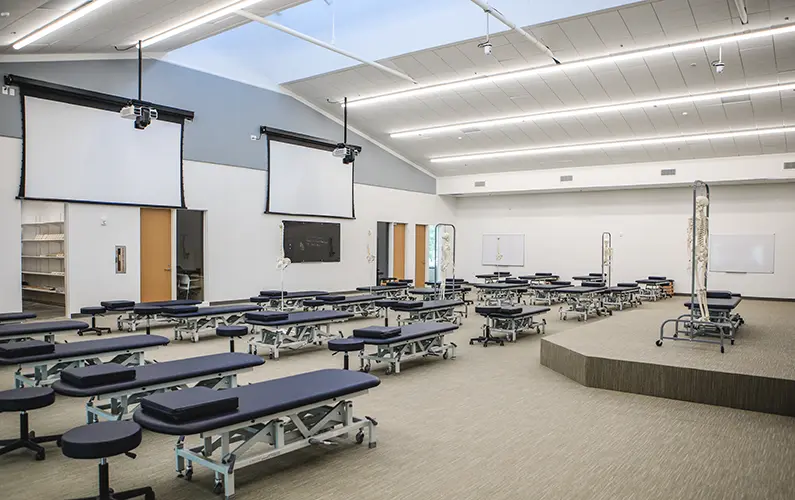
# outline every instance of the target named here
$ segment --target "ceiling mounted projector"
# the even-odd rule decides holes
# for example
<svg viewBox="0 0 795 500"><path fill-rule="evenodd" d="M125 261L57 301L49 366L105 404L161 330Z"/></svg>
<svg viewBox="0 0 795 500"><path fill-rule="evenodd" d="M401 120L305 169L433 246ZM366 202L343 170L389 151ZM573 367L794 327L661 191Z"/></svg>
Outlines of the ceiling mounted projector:
<svg viewBox="0 0 795 500"><path fill-rule="evenodd" d="M135 120L134 127L139 130L142 130L148 127L152 122L158 118L158 112L156 109L142 106L135 106L133 103L121 108L120 115L123 119Z"/></svg>
<svg viewBox="0 0 795 500"><path fill-rule="evenodd" d="M335 148L332 152L333 157L341 158L345 157L347 155L348 149L344 143L338 143Z"/></svg>

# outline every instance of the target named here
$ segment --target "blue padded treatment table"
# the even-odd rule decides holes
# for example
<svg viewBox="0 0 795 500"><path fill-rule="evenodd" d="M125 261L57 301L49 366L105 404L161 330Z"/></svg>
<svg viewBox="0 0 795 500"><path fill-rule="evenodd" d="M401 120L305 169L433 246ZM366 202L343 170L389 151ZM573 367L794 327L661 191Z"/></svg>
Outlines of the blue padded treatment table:
<svg viewBox="0 0 795 500"><path fill-rule="evenodd" d="M362 292L366 292L372 294L377 294L381 296L381 298L400 298L405 297L409 286L407 283L391 282L384 285L378 285L358 287L355 290Z"/></svg>
<svg viewBox="0 0 795 500"><path fill-rule="evenodd" d="M317 301L313 304L329 307L333 310L338 311L346 312L363 317L373 316L377 316L379 312L378 306L374 305L376 301L383 299L383 295L367 294L360 294L362 295L332 296L318 297Z"/></svg>
<svg viewBox="0 0 795 500"><path fill-rule="evenodd" d="M427 311L442 309L446 309L459 306L464 305L464 302L460 300L432 300L428 301L422 301L419 305L414 302L410 302L396 303L391 306L391 309L402 312Z"/></svg>
<svg viewBox="0 0 795 500"><path fill-rule="evenodd" d="M481 290L508 290L525 289L530 286L528 282L518 283L495 282L493 283L474 284L475 287Z"/></svg>
<svg viewBox="0 0 795 500"><path fill-rule="evenodd" d="M111 361L124 365L134 365L145 364L144 353L169 343L169 338L153 335L133 335L116 338L108 338L61 344L48 344L52 349L44 353L9 357L0 356L0 366L18 366L19 368L15 374L15 383L17 387L28 386L42 386L51 384L57 380L61 371L74 365L101 364L100 356L111 357ZM16 342L11 344L42 343L39 341L28 341L26 342ZM25 371L29 369L34 369L29 374Z"/></svg>
<svg viewBox="0 0 795 500"><path fill-rule="evenodd" d="M551 274L539 274L527 275L519 276L520 279L524 279L530 281L557 281L560 277L558 275L554 275L550 273Z"/></svg>
<svg viewBox="0 0 795 500"><path fill-rule="evenodd" d="M326 291L295 291L291 292L287 291L283 292L278 290L265 290L260 292L260 297L266 297L270 298L279 299L283 296L285 298L299 298L318 297L330 294Z"/></svg>
<svg viewBox="0 0 795 500"><path fill-rule="evenodd" d="M723 311L731 311L737 307L742 300L742 297L736 296L729 298L707 298L707 306L710 310ZM687 308L698 309L699 307L699 301L694 302L688 301L683 305Z"/></svg>
<svg viewBox="0 0 795 500"><path fill-rule="evenodd" d="M204 307L190 306L181 306L174 308L165 308L162 317L177 322L174 332L174 340L182 340L186 334L195 342L199 342L199 332L203 329L213 329L220 325L234 325L242 322L245 313L260 310L260 306L251 304L232 305Z"/></svg>
<svg viewBox="0 0 795 500"><path fill-rule="evenodd" d="M494 273L478 274L477 273L476 278L482 279L496 277L502 277L502 278L511 276L511 272L492 272Z"/></svg>
<svg viewBox="0 0 795 500"><path fill-rule="evenodd" d="M32 319L36 318L36 314L27 312L9 312L7 313L0 313L0 323L14 322L18 322L23 321L28 319Z"/></svg>
<svg viewBox="0 0 795 500"><path fill-rule="evenodd" d="M68 320L62 320L58 321L47 321L23 323L0 324L0 341L15 340L40 337L47 342L54 343L56 333L76 332L85 328L88 328L88 324L82 321Z"/></svg>
<svg viewBox="0 0 795 500"><path fill-rule="evenodd" d="M158 321L163 308L178 306L193 306L201 304L202 301L186 299L177 300L146 302L137 303L129 300L113 300L100 302L100 305L106 309L106 314L120 314L117 320L117 329L120 331L126 327L129 331L136 331L139 324L145 321L149 325L153 321ZM147 310L147 314L141 314L135 310L141 307Z"/></svg>
<svg viewBox="0 0 795 500"><path fill-rule="evenodd" d="M608 287L603 293L604 297L602 301L604 306L615 308L619 310L623 310L625 306L640 306L641 302L639 297L640 287L637 283L619 283L614 286Z"/></svg>
<svg viewBox="0 0 795 500"><path fill-rule="evenodd" d="M111 364L98 365L66 370L62 373L61 380L51 384L57 394L73 397L88 397L92 399L86 404L87 418L89 423L102 418L110 420L131 417L131 412L138 403L138 396L157 390L173 390L185 385L202 385L214 388L229 388L237 386L236 375L250 370L257 366L264 364L264 360L258 356L242 353L221 353L127 368L134 371L134 379L125 381L82 387L64 382L64 374L69 374L74 377L92 376L99 372L113 370ZM99 405L98 400L111 400L105 405ZM121 401L127 397L127 405Z"/></svg>
<svg viewBox="0 0 795 500"><path fill-rule="evenodd" d="M297 349L310 345L320 345L325 340L336 338L342 335L332 334L330 328L332 324L346 321L354 317L354 313L332 310L307 311L291 312L285 317L277 318L267 311L246 313L245 320L248 324L255 325L254 334L249 341L249 352L256 354L259 348L268 349L271 359L279 359L279 349Z"/></svg>
<svg viewBox="0 0 795 500"><path fill-rule="evenodd" d="M140 409L135 412L134 420L145 429L162 434L180 437L175 449L177 472L192 475L194 462L208 468L215 473L217 492L223 491L223 498L232 498L235 494L235 461L228 462L219 447L205 451L202 447L210 441L231 443L228 451L240 466L266 461L282 454L345 435L355 436L357 444L364 442L364 428L368 431L370 448L376 447L375 420L371 418L357 418L353 413L353 399L380 385L379 378L360 372L332 369L325 369L276 379L221 391L217 396L237 398L237 409L185 422L173 422L149 410L151 402L168 409L177 410L184 406L196 406L210 401L207 391L188 389L175 394L173 400L162 394L148 396ZM308 435L293 431L291 416L302 421ZM199 435L190 446L185 444L182 437ZM258 446L250 445L255 438ZM308 410L295 414L298 409Z"/></svg>
<svg viewBox="0 0 795 500"><path fill-rule="evenodd" d="M435 322L422 323L418 322L402 326L399 335L386 338L368 338L356 334L357 330L353 331L353 336L362 340L366 346L372 346L376 349L370 352L362 351L360 355L362 371L369 372L372 362L381 363L388 363L387 373L400 373L401 362L416 358L431 356L440 356L446 359L450 358L454 359L456 345L452 343L445 343L444 336L458 329L458 325L453 323Z"/></svg>
<svg viewBox="0 0 795 500"><path fill-rule="evenodd" d="M486 318L483 335L470 339L470 346L476 342L481 343L486 347L490 343L496 342L504 346L503 339L492 336L493 332L504 333L508 341L515 342L519 333L525 332L534 329L540 334L545 333L546 320L544 319L540 322L535 322L534 317L550 311L549 307L528 306L510 307L495 307L476 308L476 312Z"/></svg>
<svg viewBox="0 0 795 500"><path fill-rule="evenodd" d="M589 315L612 315L612 311L608 310L602 303L602 294L608 289L602 282L585 282L579 286L570 286L556 290L555 292L566 297L567 309L560 309L560 319L567 319L570 314L577 317L579 321L586 321Z"/></svg>

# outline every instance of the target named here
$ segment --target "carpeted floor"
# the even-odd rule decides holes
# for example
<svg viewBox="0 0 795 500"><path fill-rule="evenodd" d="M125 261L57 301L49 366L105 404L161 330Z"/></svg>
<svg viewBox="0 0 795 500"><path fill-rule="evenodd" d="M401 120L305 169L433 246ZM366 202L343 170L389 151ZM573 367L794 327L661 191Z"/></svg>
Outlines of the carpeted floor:
<svg viewBox="0 0 795 500"><path fill-rule="evenodd" d="M380 422L377 449L345 443L332 449L305 450L237 472L237 498L250 500L397 499L589 499L795 499L795 419L643 396L586 388L539 364L539 336L522 337L516 345L482 347L468 345L468 338L479 333L480 319L472 315L452 338L459 346L457 360L433 359L406 364L399 376L383 376L381 386L356 401L359 415L371 415ZM50 445L46 462L36 462L24 452L0 457L4 498L61 499L96 494L96 463L66 459ZM211 500L212 475L198 467L192 484L174 477L173 438L146 433L136 461L121 457L111 459L111 483L117 490L151 484L161 500ZM323 349L283 355L241 378L242 384L341 364L342 360ZM83 401L60 398L53 407L32 413L32 425L38 434L61 432L84 422ZM227 350L227 340L207 336L199 344L175 343L154 354L159 361ZM746 301L742 313L774 325L787 325L783 315L795 313L795 305ZM576 321L560 322L552 310L548 316L547 336L582 325ZM17 415L0 415L0 438L17 433ZM680 311L679 299L642 306L650 310ZM0 370L1 387L11 387L11 371ZM344 325L345 332L372 319ZM168 336L168 328L155 331Z"/></svg>

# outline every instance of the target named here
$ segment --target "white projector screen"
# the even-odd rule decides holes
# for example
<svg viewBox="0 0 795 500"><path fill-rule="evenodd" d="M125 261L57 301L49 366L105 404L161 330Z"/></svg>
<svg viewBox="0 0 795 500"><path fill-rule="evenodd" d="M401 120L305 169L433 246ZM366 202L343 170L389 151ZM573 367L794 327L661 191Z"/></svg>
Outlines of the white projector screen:
<svg viewBox="0 0 795 500"><path fill-rule="evenodd" d="M344 165L341 158L333 157L331 151L287 143L272 139L268 141L269 150L268 197L266 212L289 215L320 216L342 218L353 218L353 164Z"/></svg>
<svg viewBox="0 0 795 500"><path fill-rule="evenodd" d="M710 272L726 272L772 274L775 270L775 235L771 234L764 235L724 235L712 234L710 238Z"/></svg>
<svg viewBox="0 0 795 500"><path fill-rule="evenodd" d="M155 120L144 130L136 130L132 120L123 119L115 112L34 97L24 96L24 198L65 201L180 207L182 203L182 124Z"/></svg>

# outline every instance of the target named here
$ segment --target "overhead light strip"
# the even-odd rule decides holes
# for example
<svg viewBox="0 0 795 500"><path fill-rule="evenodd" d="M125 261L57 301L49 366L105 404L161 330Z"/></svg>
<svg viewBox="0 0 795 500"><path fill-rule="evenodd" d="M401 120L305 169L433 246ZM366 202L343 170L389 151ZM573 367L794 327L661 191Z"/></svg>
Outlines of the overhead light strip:
<svg viewBox="0 0 795 500"><path fill-rule="evenodd" d="M766 129L754 129L748 130L705 134L642 139L625 141L611 141L537 148L477 153L462 155L431 158L430 163L454 163L472 161L552 154L612 149L653 145L662 145L692 142L700 142L712 140L756 136L763 136L795 132L795 126Z"/></svg>
<svg viewBox="0 0 795 500"><path fill-rule="evenodd" d="M175 27L142 41L142 47L145 48L185 32L202 25L232 14L239 10L250 7L262 2L264 0L245 0L232 3L222 8L193 18Z"/></svg>
<svg viewBox="0 0 795 500"><path fill-rule="evenodd" d="M681 96L655 100L641 101L636 101L620 104L601 106L596 106L558 111L527 114L494 119L456 123L424 128L407 130L391 133L390 137L399 139L441 134L452 132L458 133L467 128L490 128L555 119L592 115L602 113L618 112L662 106L670 106L682 104L692 104L741 96L751 96L778 93L789 90L795 90L795 83L789 83L780 85L752 88L745 88L722 92Z"/></svg>
<svg viewBox="0 0 795 500"><path fill-rule="evenodd" d="M741 34L650 49L554 65L533 68L458 80L416 88L361 98L349 99L348 106L353 107L370 105L414 97L419 97L439 92L445 92L490 83L497 83L505 81L580 69L586 67L592 67L604 64L627 61L667 54L674 54L693 49L711 47L727 43L740 42L766 37L795 33L795 24Z"/></svg>
<svg viewBox="0 0 795 500"><path fill-rule="evenodd" d="M85 4L37 30L21 38L12 45L15 50L19 50L60 29L74 22L88 14L110 3L115 0L96 0Z"/></svg>

